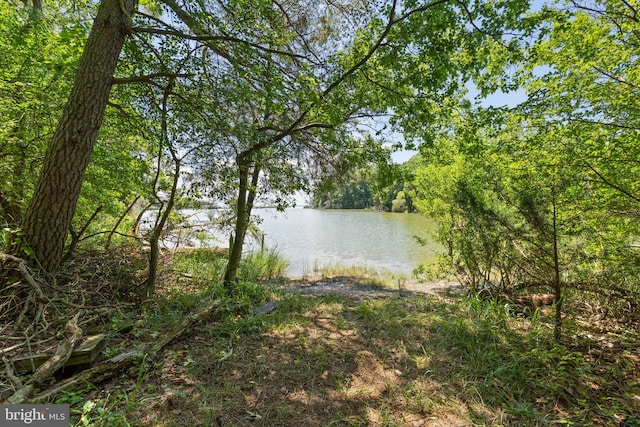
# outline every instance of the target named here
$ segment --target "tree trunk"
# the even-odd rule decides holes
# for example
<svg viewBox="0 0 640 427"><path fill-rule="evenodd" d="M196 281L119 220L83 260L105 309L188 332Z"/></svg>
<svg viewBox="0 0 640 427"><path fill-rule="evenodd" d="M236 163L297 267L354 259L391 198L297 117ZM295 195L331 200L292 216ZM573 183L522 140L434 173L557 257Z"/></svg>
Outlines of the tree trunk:
<svg viewBox="0 0 640 427"><path fill-rule="evenodd" d="M177 195L178 186L180 175L181 164L179 160L175 160L172 188L165 207L163 202L158 212L158 217L150 238L150 248L149 257L148 276L144 286L145 298L151 299L155 291L155 286L157 278L160 251L159 246L161 237L174 206Z"/></svg>
<svg viewBox="0 0 640 427"><path fill-rule="evenodd" d="M228 285L236 280L237 276L237 272L241 260L243 245L247 229L257 190L258 181L260 170L259 162L255 162L252 176L251 185L249 185L249 179L250 161L240 155L238 160L239 180L239 184L237 204L237 210L235 230L235 238L231 239L229 251L229 260L225 274L224 283Z"/></svg>
<svg viewBox="0 0 640 427"><path fill-rule="evenodd" d="M553 230L553 252L554 274L554 296L555 310L554 333L554 340L559 343L561 341L562 331L562 286L560 274L560 265L558 247L557 213L557 204L555 194L555 190L553 190L552 200L553 206L552 218L553 222L552 224Z"/></svg>
<svg viewBox="0 0 640 427"><path fill-rule="evenodd" d="M36 262L47 271L56 269L62 258L65 241L75 210L86 168L89 162L106 107L114 73L123 44L130 30L130 17L137 5L137 0L102 0L78 67L74 85L51 142L32 198L26 211L22 226L23 242L31 251Z"/></svg>
<svg viewBox="0 0 640 427"><path fill-rule="evenodd" d="M169 96L172 94L173 82L171 82L164 90L161 107L162 120L161 121L161 142L158 154L158 168L154 185L154 194L156 199L160 204L155 224L150 237L149 269L147 279L145 283L145 295L146 299L151 299L154 293L157 277L159 258L159 245L161 237L174 206L177 195L181 169L181 160L178 156L169 138L168 123ZM161 170L161 164L160 160L162 155L164 145L169 149L174 165L174 171L171 191L165 206L158 193L157 188Z"/></svg>

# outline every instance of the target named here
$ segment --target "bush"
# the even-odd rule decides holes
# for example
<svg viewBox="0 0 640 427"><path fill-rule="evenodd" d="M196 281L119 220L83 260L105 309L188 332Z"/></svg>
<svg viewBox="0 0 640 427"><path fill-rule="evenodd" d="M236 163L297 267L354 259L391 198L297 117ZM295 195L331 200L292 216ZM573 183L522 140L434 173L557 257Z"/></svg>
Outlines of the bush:
<svg viewBox="0 0 640 427"><path fill-rule="evenodd" d="M408 210L407 200L406 199L404 191L400 191L397 196L395 200L393 200L392 205L392 212L400 213L405 212Z"/></svg>

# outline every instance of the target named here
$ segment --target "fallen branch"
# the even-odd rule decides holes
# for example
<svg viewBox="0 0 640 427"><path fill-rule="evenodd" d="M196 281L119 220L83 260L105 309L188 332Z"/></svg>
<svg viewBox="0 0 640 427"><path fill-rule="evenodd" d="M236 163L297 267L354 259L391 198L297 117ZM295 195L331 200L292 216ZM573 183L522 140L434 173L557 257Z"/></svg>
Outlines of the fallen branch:
<svg viewBox="0 0 640 427"><path fill-rule="evenodd" d="M621 299L633 304L634 306L639 297L638 293L632 290L627 289L622 286L604 282L565 282L562 286L566 289L573 289L585 292L588 292L599 295L607 295ZM510 292L514 293L520 290L534 288L551 288L552 284L545 282L523 282L510 288Z"/></svg>
<svg viewBox="0 0 640 427"><path fill-rule="evenodd" d="M214 300L202 309L195 313L191 314L186 317L175 327L170 331L161 339L153 345L151 352L155 353L161 350L173 340L180 335L193 324L200 320L200 319L219 306L220 302L219 300Z"/></svg>
<svg viewBox="0 0 640 427"><path fill-rule="evenodd" d="M25 260L9 254L4 253L0 253L0 262L4 262L9 261L13 262L18 263Z"/></svg>
<svg viewBox="0 0 640 427"><path fill-rule="evenodd" d="M7 403L14 404L22 403L28 399L35 386L42 384L51 377L58 369L64 365L71 355L76 345L82 337L82 330L76 325L81 312L78 312L67 324L67 329L72 335L61 343L58 347L54 355L46 362L37 369L26 384L15 392L12 396L7 399Z"/></svg>
<svg viewBox="0 0 640 427"><path fill-rule="evenodd" d="M3 361L5 365L5 374L10 381L15 389L20 389L24 386L20 378L15 375L14 371L13 366L7 358L3 358Z"/></svg>
<svg viewBox="0 0 640 427"><path fill-rule="evenodd" d="M3 348L5 349L0 349L0 356L6 353L10 353L10 352L23 346L27 343L25 342L21 342L19 343L9 347Z"/></svg>
<svg viewBox="0 0 640 427"><path fill-rule="evenodd" d="M89 383L98 383L126 370L138 360L143 357L143 351L131 351L133 352L124 353L99 364L92 368L85 370L74 376L66 379L58 383L52 388L34 396L33 401L44 402L67 390L74 390Z"/></svg>
<svg viewBox="0 0 640 427"><path fill-rule="evenodd" d="M98 383L106 380L122 372L132 366L147 354L154 356L170 343L185 332L194 324L213 311L220 305L220 300L214 300L198 311L187 316L176 326L155 343L151 343L144 345L139 349L119 355L58 383L52 388L34 396L34 400L41 402L47 401L62 392L76 389L89 383Z"/></svg>
<svg viewBox="0 0 640 427"><path fill-rule="evenodd" d="M18 268L33 290L37 296L37 300L42 301L47 301L47 299L38 283L36 281L32 274L29 271L25 261L21 260L18 264Z"/></svg>

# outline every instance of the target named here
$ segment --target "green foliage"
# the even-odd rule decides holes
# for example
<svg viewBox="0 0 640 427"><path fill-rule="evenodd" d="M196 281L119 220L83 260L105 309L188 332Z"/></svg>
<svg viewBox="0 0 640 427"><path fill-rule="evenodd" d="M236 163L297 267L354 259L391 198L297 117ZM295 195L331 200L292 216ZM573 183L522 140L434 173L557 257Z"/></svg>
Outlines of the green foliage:
<svg viewBox="0 0 640 427"><path fill-rule="evenodd" d="M404 191L399 191L396 197L392 203L392 212L406 212L408 209L406 197Z"/></svg>
<svg viewBox="0 0 640 427"><path fill-rule="evenodd" d="M124 398L125 401L130 402L127 398L127 394L122 392L118 386L116 392L118 396L107 395L104 399L97 399L83 401L83 397L81 393L67 393L63 398L56 401L56 403L69 403L71 406L71 426L76 427L96 426L107 427L127 427L131 426L127 418L126 412L116 408L120 402L120 398Z"/></svg>
<svg viewBox="0 0 640 427"><path fill-rule="evenodd" d="M271 280L281 278L285 276L288 266L288 262L282 258L277 249L265 249L267 250L255 251L250 252L242 259L238 273L238 278L250 282L256 282L266 280Z"/></svg>
<svg viewBox="0 0 640 427"><path fill-rule="evenodd" d="M71 84L86 32L85 25L75 19L80 16L63 16L58 11L58 1L47 6L53 9L37 19L25 8L21 8L9 2L3 2L0 6L0 48L3 53L0 62L0 121L4 124L0 129L0 179L3 183L0 193L0 224L10 230L14 230L20 222L24 205L31 195L49 137L54 131L58 115L71 88Z"/></svg>
<svg viewBox="0 0 640 427"><path fill-rule="evenodd" d="M490 66L484 77L502 79L500 68L510 61L519 60L517 77L529 93L529 100L512 111L470 109L451 121L455 132L424 148L425 164L416 175L416 206L440 222L440 239L449 246L449 259L453 267L465 269L475 282L499 282L505 285L550 284L557 269L561 280L567 286L587 282L592 287L623 289L631 298L639 292L633 283L638 276L636 265L637 252L630 244L640 232L634 217L638 204L636 174L637 144L633 145L638 127L633 87L637 79L635 47L626 38L637 23L619 10L629 7L605 1L597 3L599 8L545 9L530 18L540 24L539 39L530 39L530 47L516 55L499 55L493 46ZM554 259L554 243L558 248L558 258Z"/></svg>
<svg viewBox="0 0 640 427"><path fill-rule="evenodd" d="M327 182L324 188L315 190L313 201L313 206L318 207L334 209L366 209L373 206L373 199L371 191L371 185L365 176L367 169L358 169L356 172L350 173L343 177L339 178L339 182Z"/></svg>
<svg viewBox="0 0 640 427"><path fill-rule="evenodd" d="M331 177L315 190L313 194L313 206L317 207L337 209L366 209L371 208L382 211L399 212L414 212L415 208L410 195L411 183L416 165L411 162L401 165L391 163L391 160L387 153L387 158L383 159L376 163L361 167L352 171L347 171L344 175ZM394 211L394 202L397 207Z"/></svg>
<svg viewBox="0 0 640 427"><path fill-rule="evenodd" d="M467 270L474 285L486 282L498 282L505 286L527 283L552 284L554 280L554 242L559 243L562 256L562 279L567 282L572 269L569 265L574 254L577 233L583 228L582 219L570 204L574 199L584 197L580 180L570 181L570 177L577 178L551 147L540 145L542 137L536 137L537 149L528 148L526 158L521 155L523 147L533 141L506 133L496 140L486 139L482 154L465 155L459 147L449 146L450 153L440 162L434 156L431 164L418 171L415 182L417 207L440 223L439 239L448 246L451 263ZM465 138L458 141L463 148Z"/></svg>
<svg viewBox="0 0 640 427"><path fill-rule="evenodd" d="M89 29L87 25L95 9L91 4L77 3L70 9L65 1L52 1L45 4L43 14L36 17L27 10L5 2L0 7L0 47L5 54L0 61L0 118L5 125L0 132L0 179L6 184L0 191L0 221L7 231L14 230L31 195L47 146L56 127L56 122L72 86L77 65ZM138 132L129 122L116 120L109 114L102 130L100 142L94 151L91 165L85 176L83 189L74 221L74 229L80 231L99 206L102 212L85 231L85 236L110 229L136 195L143 193L143 181L147 171L139 138L132 136ZM5 237L9 245L13 239Z"/></svg>
<svg viewBox="0 0 640 427"><path fill-rule="evenodd" d="M574 197L575 212L583 218L584 227L594 238L583 236L575 242L584 249L584 256L577 262L576 273L584 280L592 280L615 287L620 286L626 290L637 294L638 288L629 282L637 282L637 252L630 244L640 232L635 213L640 202L638 182L634 177L640 172L637 161L638 155L637 132L640 127L640 117L636 99L638 48L629 38L630 34L638 30L638 22L627 14L631 5L606 1L597 1L597 9L579 7L542 13L547 29L530 51L522 65L522 79L531 97L531 102L522 108L522 114L533 129L559 141L555 150L564 153L566 163L572 166L572 174L585 190Z"/></svg>
<svg viewBox="0 0 640 427"><path fill-rule="evenodd" d="M125 389L118 385L105 396L101 398L83 401L83 397L79 394L73 393L69 394L55 403L69 403L71 406L71 426L76 427L98 426L105 427L129 427L132 425L128 418L128 413L135 409L143 404L143 398L139 394L149 391L143 387L149 366L148 365L145 357L140 364L135 382L131 389ZM119 404L124 407L118 408Z"/></svg>
<svg viewBox="0 0 640 427"><path fill-rule="evenodd" d="M199 283L208 283L215 284L220 282L223 276L226 267L227 257L227 253L205 249L201 249L190 252L180 252L175 255L173 262L173 268L182 274Z"/></svg>
<svg viewBox="0 0 640 427"><path fill-rule="evenodd" d="M639 199L636 176L638 114L634 87L637 81L637 50L627 37L637 23L622 12L629 6L603 0L596 8L544 9L533 18L542 24L539 37L520 58L518 77L530 95L528 101L512 111L472 111L464 116L464 122L456 120L456 137L438 141L438 146L424 151L430 164L419 174L419 207L427 209L441 222L441 239L449 243L453 265L464 268L479 280L500 282L506 285L551 284L554 272L554 243L558 246L559 278L564 285L601 290L602 294L637 299L637 252L631 243L640 232L635 216ZM498 65L507 59L492 58Z"/></svg>

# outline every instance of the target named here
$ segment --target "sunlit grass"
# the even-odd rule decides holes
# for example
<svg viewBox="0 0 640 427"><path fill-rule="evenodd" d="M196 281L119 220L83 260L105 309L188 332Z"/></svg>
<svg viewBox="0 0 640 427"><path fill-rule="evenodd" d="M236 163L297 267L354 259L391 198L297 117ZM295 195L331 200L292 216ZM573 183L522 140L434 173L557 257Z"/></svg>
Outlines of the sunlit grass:
<svg viewBox="0 0 640 427"><path fill-rule="evenodd" d="M244 280L250 281L271 280L284 277L289 264L287 260L285 260L276 248L254 251L244 254L238 272L238 277Z"/></svg>
<svg viewBox="0 0 640 427"><path fill-rule="evenodd" d="M395 273L387 270L365 265L347 265L336 263L321 264L316 262L311 269L306 269L303 276L303 280L320 279L327 279L339 277L350 277L355 278L358 283L371 286L376 286L389 289L402 290L408 278L406 274L400 273Z"/></svg>
<svg viewBox="0 0 640 427"><path fill-rule="evenodd" d="M128 395L137 401L123 404L113 396L101 405L135 425L249 425L429 425L439 421L440 425L617 425L623 414L640 409L631 396L638 394L637 365L631 352L594 357L591 353L599 344L598 340L559 346L553 339L553 319L543 312L525 318L506 304L469 298L447 299L425 296L355 299L347 295L308 296L284 291L274 284L253 280L240 280L230 288L208 280L206 286L161 295L135 329L142 339L160 333L203 305L205 300L220 299L220 307L173 344L145 373L144 381L151 389ZM375 276L368 268L338 267L325 271L324 277L349 277L363 285L379 281L391 288L403 286L404 275ZM218 258L206 253L190 255L191 259L178 258L174 266L200 280L206 278L208 264ZM277 309L267 314L258 314L255 309L268 302L278 302ZM575 338L574 324L567 322L567 336ZM256 266L252 277L261 276L265 270ZM135 377L130 385L122 384L123 390L135 387ZM257 414L262 418L250 421L251 414ZM270 265L249 257L257 265ZM589 351L576 351L578 344Z"/></svg>
<svg viewBox="0 0 640 427"><path fill-rule="evenodd" d="M360 277L377 275L379 271L373 267L364 265L347 265L335 262L329 263L322 263L316 260L311 267L305 267L303 275L304 278L323 278L341 276L356 276Z"/></svg>
<svg viewBox="0 0 640 427"><path fill-rule="evenodd" d="M173 259L173 268L186 277L191 278L196 281L215 282L222 281L227 263L227 255L226 251L215 250L203 248L191 251L177 252Z"/></svg>
<svg viewBox="0 0 640 427"><path fill-rule="evenodd" d="M226 250L202 248L190 251L178 251L173 258L173 268L178 274L195 282L206 283L217 283L222 281L228 261L228 255ZM289 264L276 249L266 249L264 250L254 251L243 254L238 272L238 279L248 281L271 280L284 277Z"/></svg>

